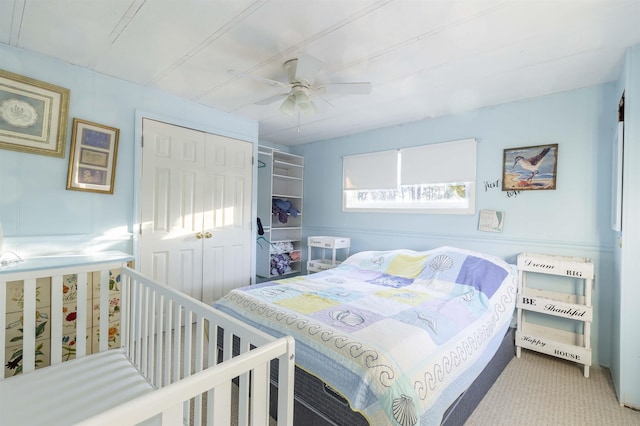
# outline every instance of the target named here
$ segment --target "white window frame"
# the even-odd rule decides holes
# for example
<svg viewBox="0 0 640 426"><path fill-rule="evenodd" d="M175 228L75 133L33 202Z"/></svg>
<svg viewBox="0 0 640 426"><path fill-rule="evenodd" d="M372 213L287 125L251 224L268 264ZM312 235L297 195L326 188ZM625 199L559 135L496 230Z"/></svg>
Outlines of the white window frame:
<svg viewBox="0 0 640 426"><path fill-rule="evenodd" d="M465 139L456 141L424 145L397 150L383 151L343 157L343 203L342 210L346 212L424 213L435 214L475 214L476 164L477 139ZM357 191L370 191L382 193L392 191L392 197L408 185L419 187L433 186L436 191L452 190L454 186L465 185L465 198L452 201L446 200L427 201L414 205L409 201L370 202L353 206L353 197Z"/></svg>

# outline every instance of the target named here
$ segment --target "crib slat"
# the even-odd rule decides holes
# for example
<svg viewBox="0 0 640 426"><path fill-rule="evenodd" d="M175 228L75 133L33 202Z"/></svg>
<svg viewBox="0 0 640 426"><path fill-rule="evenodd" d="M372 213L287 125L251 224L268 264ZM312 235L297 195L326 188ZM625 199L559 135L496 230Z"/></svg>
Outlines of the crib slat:
<svg viewBox="0 0 640 426"><path fill-rule="evenodd" d="M167 297L165 300L166 309L165 310L165 359L163 375L163 381L164 387L172 382L171 370L173 357L172 358L173 349L173 345L172 341L173 335L172 331L173 313L174 308L171 299Z"/></svg>
<svg viewBox="0 0 640 426"><path fill-rule="evenodd" d="M184 420L182 416L182 409L181 404L177 404L177 405L163 412L161 416L161 422L162 426L172 426L182 424L184 424Z"/></svg>
<svg viewBox="0 0 640 426"><path fill-rule="evenodd" d="M22 359L23 365L23 374L35 370L35 355L36 315L36 278L24 280L23 313L23 355Z"/></svg>
<svg viewBox="0 0 640 426"><path fill-rule="evenodd" d="M192 324L192 312L185 309L184 320L184 341L182 350L184 355L183 358L183 373L181 377L189 377L192 366L192 352L193 336L191 324Z"/></svg>
<svg viewBox="0 0 640 426"><path fill-rule="evenodd" d="M239 394L238 419L238 425L249 425L249 412L250 408L249 403L250 399L249 397L250 393L249 386L250 386L249 371L239 376L239 383L238 390ZM250 345L247 339L242 339L240 342L240 354L249 351Z"/></svg>
<svg viewBox="0 0 640 426"><path fill-rule="evenodd" d="M224 338L223 349L223 361L226 361L232 358L233 354L233 335L228 329L224 331L224 335L223 340Z"/></svg>
<svg viewBox="0 0 640 426"><path fill-rule="evenodd" d="M82 357L86 355L87 341L86 337L87 321L87 288L88 284L87 273L78 273L77 278L76 324L76 357Z"/></svg>
<svg viewBox="0 0 640 426"><path fill-rule="evenodd" d="M156 314L156 292L151 289L148 289L149 300L148 321L147 319L148 327L148 342L149 360L147 370L147 376L153 383L155 380L155 341L157 330L155 326L156 324L155 318Z"/></svg>
<svg viewBox="0 0 640 426"><path fill-rule="evenodd" d="M184 310L184 339L182 347L183 359L183 370L181 378L189 377L191 373L192 359L191 352L192 344L192 312L185 307ZM189 411L190 407L188 402L185 402L184 407L184 414L185 418L189 418Z"/></svg>
<svg viewBox="0 0 640 426"><path fill-rule="evenodd" d="M252 375L251 397L250 401L251 407L251 426L265 425L269 423L269 408L268 404L269 398L269 363L265 363L255 368Z"/></svg>
<svg viewBox="0 0 640 426"><path fill-rule="evenodd" d="M173 361L172 370L172 383L177 382L180 378L180 363L181 353L180 348L182 337L182 329L181 325L182 311L181 313L182 308L177 302L174 306L173 318L174 322L173 334L172 351L173 356L172 361Z"/></svg>
<svg viewBox="0 0 640 426"><path fill-rule="evenodd" d="M206 363L207 367L211 367L216 364L217 356L217 335L218 326L211 321L207 321L207 327L206 327L208 339L208 347L207 358ZM213 391L208 391L206 394L206 401L207 407L213 407ZM213 425L213 410L208 410L207 414L206 425Z"/></svg>
<svg viewBox="0 0 640 426"><path fill-rule="evenodd" d="M218 386L212 391L214 395L213 397L214 401L212 410L213 412L213 425L230 425L231 411L229 408L231 405L231 380Z"/></svg>
<svg viewBox="0 0 640 426"><path fill-rule="evenodd" d="M197 373L203 370L203 345L204 333L203 320L200 316L196 316L195 352L195 360L194 373ZM194 403L193 418L198 419L202 419L202 395L197 395L194 399Z"/></svg>
<svg viewBox="0 0 640 426"><path fill-rule="evenodd" d="M63 295L63 275L57 275L52 277L51 278L51 310L50 319L51 341L51 357L50 362L52 366L62 362L62 343L63 305L62 297Z"/></svg>
<svg viewBox="0 0 640 426"><path fill-rule="evenodd" d="M154 378L155 376L154 385L158 388L162 386L162 368L164 361L164 355L162 346L164 334L164 317L165 313L164 296L160 295L157 295L157 304L158 308L156 321L157 325L157 334L155 350L156 358Z"/></svg>
<svg viewBox="0 0 640 426"><path fill-rule="evenodd" d="M294 383L295 365L294 361L295 355L295 341L291 338L287 352L278 358L278 409L277 426L288 426L293 425L293 413Z"/></svg>
<svg viewBox="0 0 640 426"><path fill-rule="evenodd" d="M124 318L130 317L130 282L132 279L127 275L126 271L121 271L121 280L120 309L121 309L120 346L125 348L127 354L132 360L130 349L130 339L129 341L130 333L130 325L123 321Z"/></svg>
<svg viewBox="0 0 640 426"><path fill-rule="evenodd" d="M138 339L141 347L141 362L140 367L146 376L148 376L148 369L150 353L149 352L149 344L148 340L149 332L149 323L148 319L149 315L149 288L141 282L141 309L140 313L141 321L141 334Z"/></svg>
<svg viewBox="0 0 640 426"><path fill-rule="evenodd" d="M195 347L195 371L197 372L203 370L204 354L204 321L202 317L196 315L196 324Z"/></svg>
<svg viewBox="0 0 640 426"><path fill-rule="evenodd" d="M141 329L141 294L142 290L141 285L138 280L134 280L132 287L132 303L131 312L133 324L132 335L131 335L134 359L137 366L141 366L141 347L140 343Z"/></svg>
<svg viewBox="0 0 640 426"><path fill-rule="evenodd" d="M99 350L100 352L108 350L109 346L109 313L110 303L109 272L108 270L102 270L100 273L100 303L99 310L100 314L99 327Z"/></svg>

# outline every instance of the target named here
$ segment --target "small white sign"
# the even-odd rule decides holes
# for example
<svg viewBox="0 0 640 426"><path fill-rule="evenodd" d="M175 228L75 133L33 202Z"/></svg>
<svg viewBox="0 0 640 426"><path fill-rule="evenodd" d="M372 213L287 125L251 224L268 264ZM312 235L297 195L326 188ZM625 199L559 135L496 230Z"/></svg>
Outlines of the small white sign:
<svg viewBox="0 0 640 426"><path fill-rule="evenodd" d="M482 231L493 232L502 232L503 230L505 214L504 212L489 210L481 210L479 214L478 230Z"/></svg>

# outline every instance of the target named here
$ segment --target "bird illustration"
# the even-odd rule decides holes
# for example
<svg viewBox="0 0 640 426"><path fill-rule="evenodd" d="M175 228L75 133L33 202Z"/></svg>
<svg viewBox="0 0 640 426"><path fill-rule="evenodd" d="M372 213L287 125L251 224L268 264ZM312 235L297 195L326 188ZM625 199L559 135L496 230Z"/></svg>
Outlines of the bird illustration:
<svg viewBox="0 0 640 426"><path fill-rule="evenodd" d="M540 153L535 156L531 157L527 159L522 156L515 157L513 168L515 169L516 165L519 163L522 169L526 170L531 172L531 176L526 180L530 183L534 176L539 173L539 168L545 155L550 151L550 147L545 147Z"/></svg>

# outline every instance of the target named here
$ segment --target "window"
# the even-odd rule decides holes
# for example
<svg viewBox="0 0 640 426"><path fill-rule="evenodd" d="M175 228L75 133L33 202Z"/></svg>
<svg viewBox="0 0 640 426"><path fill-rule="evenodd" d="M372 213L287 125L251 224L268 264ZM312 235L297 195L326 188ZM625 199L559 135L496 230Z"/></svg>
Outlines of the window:
<svg viewBox="0 0 640 426"><path fill-rule="evenodd" d="M398 150L378 152L343 157L343 211L392 211L402 213L425 213L474 214L476 158L476 139L468 139L458 141L426 145Z"/></svg>

